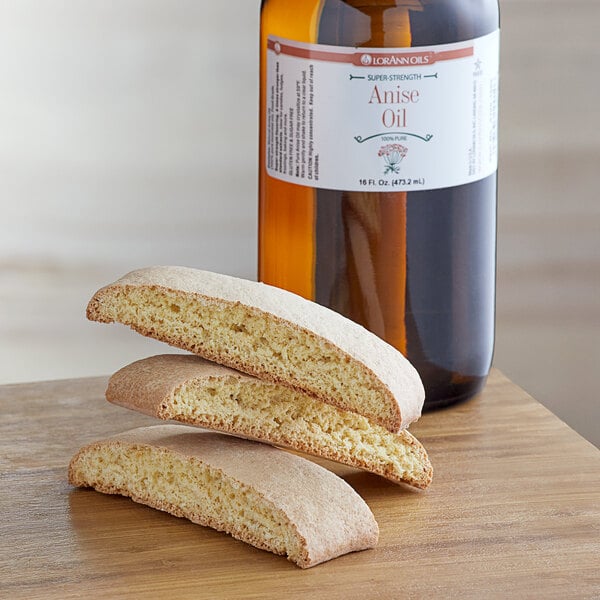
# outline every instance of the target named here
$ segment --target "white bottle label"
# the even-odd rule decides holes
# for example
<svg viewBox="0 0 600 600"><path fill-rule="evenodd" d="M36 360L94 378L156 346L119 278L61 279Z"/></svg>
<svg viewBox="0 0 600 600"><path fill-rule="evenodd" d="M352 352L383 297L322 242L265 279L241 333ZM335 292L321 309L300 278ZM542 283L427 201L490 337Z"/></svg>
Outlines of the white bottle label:
<svg viewBox="0 0 600 600"><path fill-rule="evenodd" d="M497 170L497 111L498 99L499 35L498 31L479 38L454 44L395 49L355 48L300 43L272 36L268 37L266 105L266 165L269 176L292 183L319 188L354 191L417 191L457 186L485 178Z"/></svg>

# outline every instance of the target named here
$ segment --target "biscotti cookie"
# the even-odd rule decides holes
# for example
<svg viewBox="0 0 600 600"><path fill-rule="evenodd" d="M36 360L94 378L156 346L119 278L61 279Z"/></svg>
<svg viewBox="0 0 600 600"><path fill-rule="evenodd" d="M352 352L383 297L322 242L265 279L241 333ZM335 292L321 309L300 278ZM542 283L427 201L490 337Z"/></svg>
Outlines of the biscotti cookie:
<svg viewBox="0 0 600 600"><path fill-rule="evenodd" d="M96 292L88 304L87 317L98 322L120 322L147 336L155 338L214 361L266 380L282 383L308 393L340 408L358 413L394 432L399 431L420 416L424 398L424 390L417 372L403 355L380 338L354 322L327 308L278 288L255 282L183 267L153 267L135 271Z"/></svg>
<svg viewBox="0 0 600 600"><path fill-rule="evenodd" d="M115 373L109 381L106 396L110 402L160 419L176 421L226 432L287 447L376 473L397 483L403 482L424 489L431 483L432 469L423 445L407 431L392 433L362 416L324 403L304 393L280 384L264 381L195 356L179 354L155 356L132 363Z"/></svg>
<svg viewBox="0 0 600 600"><path fill-rule="evenodd" d="M300 567L307 568L347 553L374 547L378 540L378 526L368 506L346 482L329 471L305 459L268 445L179 425L160 425L132 430L84 447L72 459L69 466L69 481L73 486L90 487L104 493L128 496L135 501L229 534L256 547L285 556Z"/></svg>

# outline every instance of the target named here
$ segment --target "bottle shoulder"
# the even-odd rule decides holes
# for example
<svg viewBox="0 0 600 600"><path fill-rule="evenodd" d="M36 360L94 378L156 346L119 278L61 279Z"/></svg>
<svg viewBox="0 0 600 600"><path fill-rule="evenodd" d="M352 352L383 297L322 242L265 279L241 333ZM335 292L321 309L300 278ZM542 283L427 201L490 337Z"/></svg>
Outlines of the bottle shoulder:
<svg viewBox="0 0 600 600"><path fill-rule="evenodd" d="M297 0L293 2L286 0L263 0L261 6L263 29L273 29L287 23L295 23L295 29L306 29L305 41L341 46L360 47L411 47L455 43L484 36L498 29L500 16L498 0ZM277 30L265 32L277 34Z"/></svg>

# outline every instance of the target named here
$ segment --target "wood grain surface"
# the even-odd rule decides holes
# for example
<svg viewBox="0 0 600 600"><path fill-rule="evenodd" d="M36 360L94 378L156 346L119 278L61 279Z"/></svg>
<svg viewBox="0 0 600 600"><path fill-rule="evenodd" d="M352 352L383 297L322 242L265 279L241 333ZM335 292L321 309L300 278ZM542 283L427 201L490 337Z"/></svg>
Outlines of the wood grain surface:
<svg viewBox="0 0 600 600"><path fill-rule="evenodd" d="M600 452L496 370L483 394L471 401L448 410L427 414L411 429L428 448L436 471L431 489L423 493L396 486L375 476L321 461L345 478L369 502L382 532L377 549L348 555L304 572L283 559L251 547L218 533L121 498L69 487L65 469L72 454L84 443L129 428L154 422L149 418L109 404L103 399L106 377L0 387L0 598L55 599L96 596L106 598L347 598L592 598L600 596Z"/></svg>

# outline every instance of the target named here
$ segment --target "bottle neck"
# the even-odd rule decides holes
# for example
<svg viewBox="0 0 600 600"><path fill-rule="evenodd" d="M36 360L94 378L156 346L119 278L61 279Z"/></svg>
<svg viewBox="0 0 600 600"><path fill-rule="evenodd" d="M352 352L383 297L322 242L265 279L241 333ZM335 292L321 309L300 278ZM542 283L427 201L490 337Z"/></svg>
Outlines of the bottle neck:
<svg viewBox="0 0 600 600"><path fill-rule="evenodd" d="M361 47L410 47L412 42L411 31L411 17L414 12L421 12L423 8L419 0L325 0L322 9L318 35L320 43L326 44Z"/></svg>

